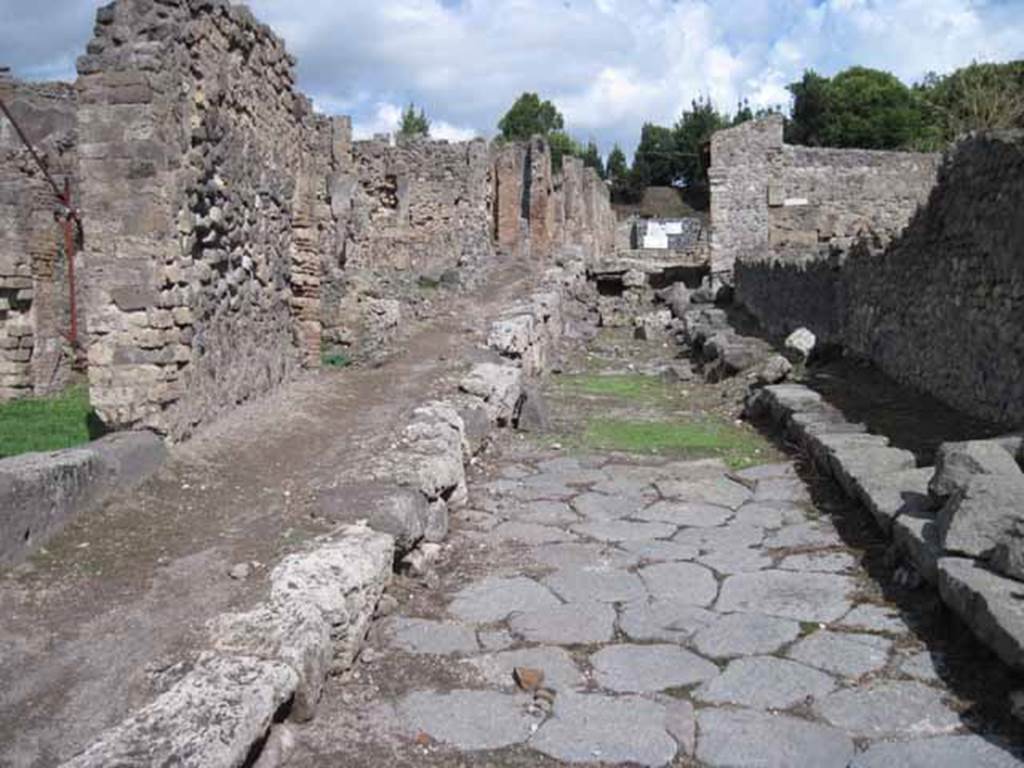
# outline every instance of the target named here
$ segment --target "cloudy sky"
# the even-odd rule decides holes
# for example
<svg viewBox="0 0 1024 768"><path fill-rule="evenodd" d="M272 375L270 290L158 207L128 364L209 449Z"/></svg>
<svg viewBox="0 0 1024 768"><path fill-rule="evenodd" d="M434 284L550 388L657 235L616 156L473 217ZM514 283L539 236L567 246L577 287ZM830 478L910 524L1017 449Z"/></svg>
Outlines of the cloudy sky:
<svg viewBox="0 0 1024 768"><path fill-rule="evenodd" d="M352 115L359 135L393 130L402 106L411 101L426 108L437 136L454 139L493 134L496 122L519 93L529 89L553 100L565 115L570 131L580 140L595 139L606 152L616 141L631 152L643 121L671 124L693 97L706 94L728 110L743 96L754 105L788 104L785 86L810 66L827 75L853 64L885 68L911 83L929 71L947 72L974 59L993 61L1024 58L1024 0L251 0L254 11L281 33L299 60L300 84L322 111ZM98 0L0 0L0 64L11 65L22 78L73 78L73 61L88 40Z"/></svg>

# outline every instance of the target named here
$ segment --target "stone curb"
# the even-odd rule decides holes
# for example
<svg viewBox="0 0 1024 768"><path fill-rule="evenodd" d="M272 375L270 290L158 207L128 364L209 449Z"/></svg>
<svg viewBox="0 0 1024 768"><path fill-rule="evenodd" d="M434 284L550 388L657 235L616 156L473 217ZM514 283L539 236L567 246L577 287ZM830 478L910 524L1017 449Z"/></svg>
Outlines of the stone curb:
<svg viewBox="0 0 1024 768"><path fill-rule="evenodd" d="M1024 584L989 570L973 559L947 556L941 544L935 512L930 508L929 484L935 474L935 467L917 468L913 454L890 446L886 437L867 433L864 426L845 422L841 413L814 391L800 384L783 384L760 388L748 398L746 416L775 424L810 456L817 467L834 478L848 496L860 502L926 581L938 590L943 600L1007 665L1024 670L1024 602L1015 596L1024 592ZM994 440L1019 458L1024 441L1017 435Z"/></svg>
<svg viewBox="0 0 1024 768"><path fill-rule="evenodd" d="M73 518L97 507L116 492L133 488L153 474L166 459L166 450L163 440L154 433L141 431L112 434L84 446L48 453L31 453L0 460L0 564L16 563L43 544Z"/></svg>

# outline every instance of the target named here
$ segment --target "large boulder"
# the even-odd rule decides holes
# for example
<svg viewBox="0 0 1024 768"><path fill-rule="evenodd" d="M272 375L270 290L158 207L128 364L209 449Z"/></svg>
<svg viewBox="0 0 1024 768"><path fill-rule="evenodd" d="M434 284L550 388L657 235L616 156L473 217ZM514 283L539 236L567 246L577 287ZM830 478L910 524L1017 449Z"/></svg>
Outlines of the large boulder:
<svg viewBox="0 0 1024 768"><path fill-rule="evenodd" d="M396 549L401 554L413 549L424 538L429 512L428 500L419 490L380 482L366 481L321 491L318 500L321 514L328 520L352 524L365 520L373 529L394 536Z"/></svg>
<svg viewBox="0 0 1024 768"><path fill-rule="evenodd" d="M482 363L473 367L470 372L460 383L461 391L476 396L483 401L493 420L499 426L510 425L517 412L523 393L522 370L516 366L490 363Z"/></svg>
<svg viewBox="0 0 1024 768"><path fill-rule="evenodd" d="M661 310L637 316L634 320L634 339L648 341L665 339L667 330L672 321L672 316L669 310Z"/></svg>
<svg viewBox="0 0 1024 768"><path fill-rule="evenodd" d="M1002 544L1018 553L1021 540L1019 533L1021 521L1024 516L1024 478L1019 471L1016 476L1008 475L978 474L970 477L964 488L956 492L938 514L940 541L945 551L988 560ZM1008 554L1002 558L1009 562Z"/></svg>
<svg viewBox="0 0 1024 768"><path fill-rule="evenodd" d="M1023 476L1014 458L997 440L975 440L966 442L944 443L939 449L936 456L936 470L929 487L930 494L939 506L956 493L965 488L974 475L994 475Z"/></svg>
<svg viewBox="0 0 1024 768"><path fill-rule="evenodd" d="M757 382L760 384L769 385L778 384L786 380L793 369L792 364L786 358L777 354L767 359L757 372Z"/></svg>

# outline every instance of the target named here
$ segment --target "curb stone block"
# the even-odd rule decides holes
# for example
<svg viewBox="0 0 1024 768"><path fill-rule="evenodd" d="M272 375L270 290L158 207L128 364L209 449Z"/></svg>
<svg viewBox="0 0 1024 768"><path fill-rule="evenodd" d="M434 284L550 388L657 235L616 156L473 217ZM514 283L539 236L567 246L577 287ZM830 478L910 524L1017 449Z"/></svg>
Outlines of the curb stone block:
<svg viewBox="0 0 1024 768"><path fill-rule="evenodd" d="M1018 669L1024 668L1024 583L985 570L981 565L970 559L946 557L938 562L939 586L941 597L987 645L1007 664Z"/></svg>
<svg viewBox="0 0 1024 768"><path fill-rule="evenodd" d="M156 700L104 734L88 749L64 764L64 768L147 768L160 765L188 768L231 768L244 765L252 747L267 733L279 711L293 695L299 682L295 669L284 663L241 656L204 654L186 676Z"/></svg>

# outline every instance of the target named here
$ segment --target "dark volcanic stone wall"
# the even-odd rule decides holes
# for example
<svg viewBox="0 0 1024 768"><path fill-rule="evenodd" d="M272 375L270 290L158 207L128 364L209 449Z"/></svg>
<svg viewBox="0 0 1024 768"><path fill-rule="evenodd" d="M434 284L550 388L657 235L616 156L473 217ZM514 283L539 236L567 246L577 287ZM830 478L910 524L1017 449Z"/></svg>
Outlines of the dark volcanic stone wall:
<svg viewBox="0 0 1024 768"><path fill-rule="evenodd" d="M813 250L801 257L792 253L737 262L735 276L738 299L773 333L784 334L804 325L822 340L840 345L872 362L895 379L936 396L964 412L1012 427L1024 424L1024 215L1024 134L1019 132L969 138L946 155L927 203L912 218L902 234L885 246L866 238L847 252Z"/></svg>

